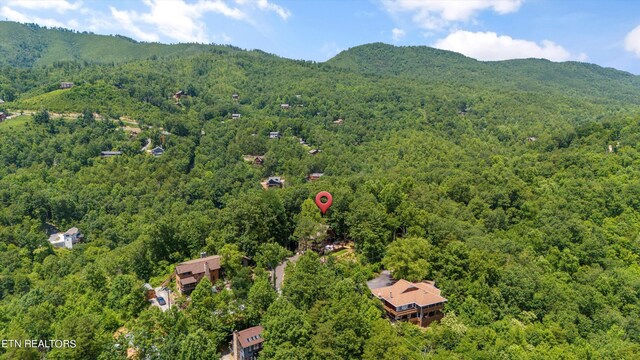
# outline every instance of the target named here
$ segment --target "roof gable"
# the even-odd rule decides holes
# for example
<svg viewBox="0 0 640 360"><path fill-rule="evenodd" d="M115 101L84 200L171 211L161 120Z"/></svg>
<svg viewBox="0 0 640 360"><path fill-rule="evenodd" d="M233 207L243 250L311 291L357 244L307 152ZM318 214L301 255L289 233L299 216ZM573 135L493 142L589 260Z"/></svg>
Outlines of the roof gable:
<svg viewBox="0 0 640 360"><path fill-rule="evenodd" d="M205 271L205 266L210 270L216 270L221 268L220 261L220 256L215 255L207 257L188 261L176 265L175 270L177 274L193 273L191 274L204 273Z"/></svg>
<svg viewBox="0 0 640 360"><path fill-rule="evenodd" d="M263 327L261 326L256 326L251 328L250 328L237 332L237 336L239 341L242 348L246 348L250 346L255 345L264 341L262 337Z"/></svg>
<svg viewBox="0 0 640 360"><path fill-rule="evenodd" d="M432 282L424 282L412 283L406 280L402 279L390 286L372 290L373 294L395 306L400 306L412 304L414 303L420 306L425 306L445 302L448 300L440 295L440 289L436 288Z"/></svg>

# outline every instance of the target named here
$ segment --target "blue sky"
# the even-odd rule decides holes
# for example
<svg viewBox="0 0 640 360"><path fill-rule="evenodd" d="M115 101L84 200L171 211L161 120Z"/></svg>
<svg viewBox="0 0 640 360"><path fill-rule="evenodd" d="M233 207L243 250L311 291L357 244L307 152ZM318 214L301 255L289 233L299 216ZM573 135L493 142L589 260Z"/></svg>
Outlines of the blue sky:
<svg viewBox="0 0 640 360"><path fill-rule="evenodd" d="M53 0L0 0L0 18L20 22L33 22L46 26L57 26L103 34L122 34L138 40L168 43L186 42L225 43L249 49L259 49L288 58L323 61L350 47L373 42L383 42L398 45L426 45L455 51L480 60L495 60L534 57L557 61L578 60L640 74L640 4L632 0L595 1L555 0L237 0L153 0L131 1Z"/></svg>

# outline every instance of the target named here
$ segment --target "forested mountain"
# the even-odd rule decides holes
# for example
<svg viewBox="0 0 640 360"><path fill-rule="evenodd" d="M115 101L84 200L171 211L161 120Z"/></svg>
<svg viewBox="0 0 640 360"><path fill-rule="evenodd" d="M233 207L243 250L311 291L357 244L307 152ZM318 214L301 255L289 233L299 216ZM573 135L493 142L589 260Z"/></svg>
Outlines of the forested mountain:
<svg viewBox="0 0 640 360"><path fill-rule="evenodd" d="M128 347L144 359L209 359L228 345L232 331L260 324L265 327L264 359L494 359L498 358L633 359L640 351L640 103L639 77L587 64L525 60L487 63L427 47L400 48L382 44L365 45L345 51L326 63L288 60L261 52L208 46L140 44L124 39L2 23L2 27L17 26L26 42L12 42L0 31L0 55L0 111L25 115L0 122L0 335L3 339L75 339L78 347L58 349L0 348L4 359L125 359ZM448 300L443 321L424 330L406 323L390 324L364 282L384 268L411 281L434 280ZM145 302L142 286L146 281L157 287L171 276L176 264L204 253L220 254L228 286L201 281L190 298L178 297L178 305L165 313ZM273 290L267 270L301 244L313 243L325 223L338 240L353 241L355 250L323 259L311 250L287 268L281 294ZM46 230L79 227L85 239L70 250L51 247ZM70 43L59 39L73 39L76 44L108 42L94 50L80 45L76 57L49 60L48 51L66 52ZM333 193L333 206L322 218L311 200L320 189ZM14 49L36 46L25 39L47 39L42 51L24 63ZM264 190L259 183L271 175L286 178L285 188ZM149 144L165 148L163 156L153 157L140 149ZM265 155L262 166L246 162L244 155ZM251 256L257 266L241 267L242 256ZM122 150L122 155L102 159L100 152ZM318 181L306 181L308 173L325 173ZM73 88L61 89L60 82L74 82ZM269 132L280 132L280 139L269 139ZM102 57L106 46L114 57Z"/></svg>
<svg viewBox="0 0 640 360"><path fill-rule="evenodd" d="M129 38L120 35L106 36L60 28L50 29L34 24L23 24L6 21L0 21L0 50L3 55L0 59L0 65L9 65L19 67L43 66L65 61L108 63L120 63L132 60L154 57L181 56L213 51L228 52L239 50L228 46L218 46L198 44L183 44L169 45L157 43L141 43Z"/></svg>
<svg viewBox="0 0 640 360"><path fill-rule="evenodd" d="M593 101L605 101L605 99L615 99L640 104L637 94L640 89L640 77L621 71L591 64L575 62L553 63L547 60L535 59L483 62L475 60L453 52L421 46L401 47L378 43L355 47L343 52L326 63L367 75L392 75L404 78L418 79L427 82L447 83L457 86L488 89L511 89L519 91L552 92L567 93L575 97L586 97Z"/></svg>

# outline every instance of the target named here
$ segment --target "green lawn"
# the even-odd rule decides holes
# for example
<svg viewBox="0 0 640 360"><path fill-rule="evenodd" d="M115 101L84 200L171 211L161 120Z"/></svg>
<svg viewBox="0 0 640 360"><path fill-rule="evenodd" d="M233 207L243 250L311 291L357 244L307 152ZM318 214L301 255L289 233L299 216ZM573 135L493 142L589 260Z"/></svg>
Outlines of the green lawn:
<svg viewBox="0 0 640 360"><path fill-rule="evenodd" d="M31 116L27 115L21 115L23 116L18 116L14 118L0 122L0 134L6 134L10 133L14 131L20 131L25 128L27 123L31 120Z"/></svg>

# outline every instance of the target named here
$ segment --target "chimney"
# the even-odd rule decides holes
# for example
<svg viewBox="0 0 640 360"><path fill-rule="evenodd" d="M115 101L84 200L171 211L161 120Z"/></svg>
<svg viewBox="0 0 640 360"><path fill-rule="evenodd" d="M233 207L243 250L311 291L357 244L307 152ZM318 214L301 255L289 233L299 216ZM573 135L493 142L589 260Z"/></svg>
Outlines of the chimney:
<svg viewBox="0 0 640 360"><path fill-rule="evenodd" d="M200 254L200 258L204 258L207 257L207 252L201 252Z"/></svg>
<svg viewBox="0 0 640 360"><path fill-rule="evenodd" d="M390 290L389 294L390 294L389 298L392 298L392 293Z"/></svg>

